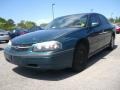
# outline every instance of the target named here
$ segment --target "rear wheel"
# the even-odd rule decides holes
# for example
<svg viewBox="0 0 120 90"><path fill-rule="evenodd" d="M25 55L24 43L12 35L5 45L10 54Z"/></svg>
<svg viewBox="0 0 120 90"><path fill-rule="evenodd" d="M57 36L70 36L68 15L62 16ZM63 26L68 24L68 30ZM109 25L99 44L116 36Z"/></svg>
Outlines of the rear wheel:
<svg viewBox="0 0 120 90"><path fill-rule="evenodd" d="M85 45L84 44L80 44L76 47L74 55L73 63L72 67L73 71L78 72L79 72L85 69L88 57L88 51Z"/></svg>
<svg viewBox="0 0 120 90"><path fill-rule="evenodd" d="M112 37L109 45L109 49L112 50L114 49L115 44L115 40L113 36Z"/></svg>

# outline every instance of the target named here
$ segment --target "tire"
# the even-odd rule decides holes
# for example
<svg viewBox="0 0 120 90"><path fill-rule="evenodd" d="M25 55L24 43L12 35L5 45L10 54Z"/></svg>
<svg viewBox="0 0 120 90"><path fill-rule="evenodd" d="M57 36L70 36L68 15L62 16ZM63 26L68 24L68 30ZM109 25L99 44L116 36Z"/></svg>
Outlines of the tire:
<svg viewBox="0 0 120 90"><path fill-rule="evenodd" d="M88 51L85 45L83 44L79 44L76 48L75 50L73 62L72 65L73 63L72 68L72 70L75 72L79 72L83 71L86 67L86 65L88 57Z"/></svg>
<svg viewBox="0 0 120 90"><path fill-rule="evenodd" d="M120 32L116 32L116 34L120 34Z"/></svg>
<svg viewBox="0 0 120 90"><path fill-rule="evenodd" d="M114 49L115 44L115 40L113 36L112 35L111 40L109 45L109 49L112 50Z"/></svg>

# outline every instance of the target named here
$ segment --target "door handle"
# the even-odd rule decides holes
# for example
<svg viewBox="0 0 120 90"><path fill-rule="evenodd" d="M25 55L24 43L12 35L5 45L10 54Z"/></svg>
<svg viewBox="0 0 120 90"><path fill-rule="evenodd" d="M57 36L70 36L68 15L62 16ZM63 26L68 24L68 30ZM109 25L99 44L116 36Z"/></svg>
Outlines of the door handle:
<svg viewBox="0 0 120 90"><path fill-rule="evenodd" d="M98 34L102 35L100 34L106 34L108 32L104 32L104 31Z"/></svg>
<svg viewBox="0 0 120 90"><path fill-rule="evenodd" d="M105 33L103 32L101 33L98 34L101 35Z"/></svg>

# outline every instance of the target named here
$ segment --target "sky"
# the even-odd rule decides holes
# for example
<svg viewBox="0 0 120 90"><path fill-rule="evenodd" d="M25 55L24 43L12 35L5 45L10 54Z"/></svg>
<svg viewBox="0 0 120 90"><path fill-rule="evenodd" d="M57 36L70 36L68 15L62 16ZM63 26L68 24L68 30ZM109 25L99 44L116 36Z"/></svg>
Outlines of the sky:
<svg viewBox="0 0 120 90"><path fill-rule="evenodd" d="M52 19L52 3L54 3L54 10L55 18L58 17L67 15L72 14L85 13L92 12L90 11L100 13L104 15L108 18L113 17L120 16L120 0L0 0L0 17L7 19L12 19L16 22L15 23L21 22L19 21L24 20L33 21L37 23L37 24L50 22Z"/></svg>

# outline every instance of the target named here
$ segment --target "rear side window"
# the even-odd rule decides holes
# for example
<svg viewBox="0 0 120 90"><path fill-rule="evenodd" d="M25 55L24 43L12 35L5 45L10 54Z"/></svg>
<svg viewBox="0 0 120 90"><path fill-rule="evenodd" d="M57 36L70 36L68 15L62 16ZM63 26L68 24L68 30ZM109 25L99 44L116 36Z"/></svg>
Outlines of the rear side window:
<svg viewBox="0 0 120 90"><path fill-rule="evenodd" d="M90 24L93 28L95 25L99 25L100 24L100 20L98 16L96 15L91 15L90 20Z"/></svg>

